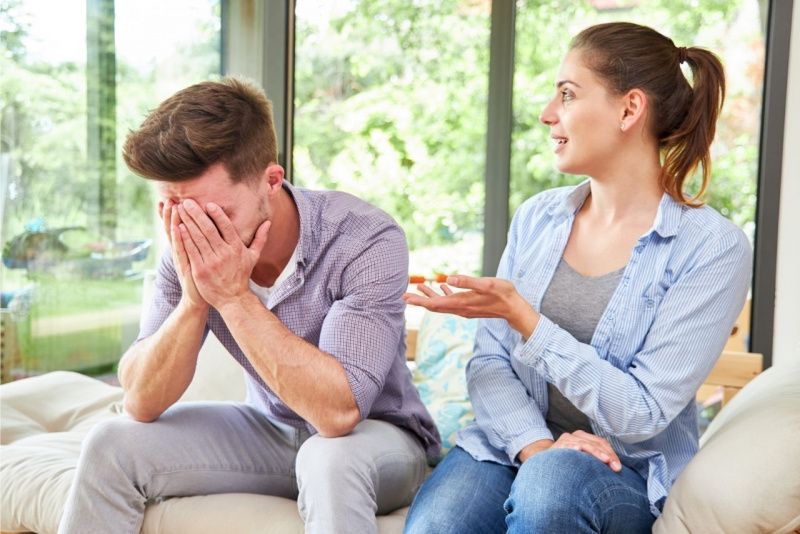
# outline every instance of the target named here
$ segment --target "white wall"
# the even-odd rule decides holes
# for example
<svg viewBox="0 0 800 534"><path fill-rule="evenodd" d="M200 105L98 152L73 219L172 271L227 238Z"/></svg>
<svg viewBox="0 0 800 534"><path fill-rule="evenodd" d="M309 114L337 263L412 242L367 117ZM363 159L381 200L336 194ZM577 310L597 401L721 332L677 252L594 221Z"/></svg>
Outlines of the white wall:
<svg viewBox="0 0 800 534"><path fill-rule="evenodd" d="M773 365L782 365L792 362L800 362L800 98L800 2L795 1L793 8L792 33L790 48L789 71L786 111L778 243L774 338L773 339Z"/></svg>

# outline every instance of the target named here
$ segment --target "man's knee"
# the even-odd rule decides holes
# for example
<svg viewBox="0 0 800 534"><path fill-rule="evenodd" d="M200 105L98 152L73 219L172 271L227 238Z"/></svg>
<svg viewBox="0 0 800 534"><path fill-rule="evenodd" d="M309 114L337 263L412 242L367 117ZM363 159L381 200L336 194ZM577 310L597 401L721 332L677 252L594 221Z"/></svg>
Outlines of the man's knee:
<svg viewBox="0 0 800 534"><path fill-rule="evenodd" d="M302 487L304 483L337 485L347 480L359 480L366 481L370 476L372 467L370 461L349 443L346 436L341 438L326 438L316 435L308 439L300 448L296 460L296 469L298 484Z"/></svg>
<svg viewBox="0 0 800 534"><path fill-rule="evenodd" d="M130 474L135 471L143 453L154 440L149 437L152 423L143 423L135 421L127 416L120 416L99 423L92 428L82 443L80 460L84 470L89 469L93 466L99 470L119 469L126 473Z"/></svg>
<svg viewBox="0 0 800 534"><path fill-rule="evenodd" d="M135 449L137 441L137 429L146 423L138 423L125 415L100 422L92 428L85 438L82 445L82 453L96 457L104 457L110 454L125 454L131 449Z"/></svg>

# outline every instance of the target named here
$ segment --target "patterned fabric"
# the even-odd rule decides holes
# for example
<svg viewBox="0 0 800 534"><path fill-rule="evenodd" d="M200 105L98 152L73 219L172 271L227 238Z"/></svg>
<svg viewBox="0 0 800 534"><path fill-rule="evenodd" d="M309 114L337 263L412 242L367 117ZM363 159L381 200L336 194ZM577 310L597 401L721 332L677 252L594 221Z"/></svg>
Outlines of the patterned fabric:
<svg viewBox="0 0 800 534"><path fill-rule="evenodd" d="M657 516L669 489L698 448L697 416L694 401L695 393L718 360L747 295L751 276L752 250L743 231L709 207L687 208L664 194L652 229L639 238L620 282L604 312L589 344L581 343L543 315L531 337L525 341L501 319L480 320L474 354L467 367L467 380L477 423L462 429L456 442L476 458L514 465L520 449L535 441L553 438L543 419L548 408L547 383L555 385L574 406L591 418L594 433L607 439L625 464L647 479L652 512ZM569 237L576 213L591 191L588 180L578 186L553 189L527 200L515 214L497 276L511 280L522 296L538 311Z"/></svg>
<svg viewBox="0 0 800 534"><path fill-rule="evenodd" d="M458 430L475 417L468 396L465 373L465 366L472 354L478 321L457 316L426 311L418 333L414 375L414 383L417 387L423 402L433 418L442 438L442 455L446 454L454 445ZM440 458L436 458L431 463L437 463Z"/></svg>
<svg viewBox="0 0 800 534"><path fill-rule="evenodd" d="M429 456L436 457L440 449L440 439L433 421L420 400L405 359L405 304L401 297L408 287L408 249L403 231L388 214L349 194L332 191L312 191L294 187L285 181L283 187L293 198L299 212L300 232L294 273L271 292L267 307L295 334L339 360L346 373L362 418L380 419L410 430L419 437ZM218 312L212 308L206 325L244 369L248 394L247 402L279 422L316 433L315 429L278 398L257 373L235 341ZM155 333L180 301L181 289L169 249L163 255L158 271L154 299L136 342Z"/></svg>

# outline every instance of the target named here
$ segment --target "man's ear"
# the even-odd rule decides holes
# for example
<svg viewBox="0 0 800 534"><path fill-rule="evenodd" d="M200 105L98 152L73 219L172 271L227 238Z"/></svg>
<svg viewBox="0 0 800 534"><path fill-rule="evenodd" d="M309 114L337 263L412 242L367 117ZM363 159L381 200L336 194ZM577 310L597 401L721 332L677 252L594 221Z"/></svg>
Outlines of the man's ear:
<svg viewBox="0 0 800 534"><path fill-rule="evenodd" d="M621 98L622 108L622 116L620 117L623 131L629 130L639 123L644 124L648 104L647 95L640 89L636 88L631 90Z"/></svg>
<svg viewBox="0 0 800 534"><path fill-rule="evenodd" d="M270 163L265 170L262 178L268 186L271 195L281 190L284 177L284 169L279 165L274 163Z"/></svg>

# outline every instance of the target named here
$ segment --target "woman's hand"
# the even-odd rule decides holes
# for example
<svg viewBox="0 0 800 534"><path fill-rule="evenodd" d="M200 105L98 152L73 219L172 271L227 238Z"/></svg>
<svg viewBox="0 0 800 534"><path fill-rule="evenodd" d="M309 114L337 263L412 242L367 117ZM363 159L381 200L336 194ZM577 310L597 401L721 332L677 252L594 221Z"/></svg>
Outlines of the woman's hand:
<svg viewBox="0 0 800 534"><path fill-rule="evenodd" d="M563 433L549 449L562 448L577 450L588 453L609 466L613 470L617 472L621 471L621 464L617 455L606 439L586 432L581 430L578 430L572 433Z"/></svg>
<svg viewBox="0 0 800 534"><path fill-rule="evenodd" d="M407 293L402 296L408 304L420 306L435 312L455 314L467 318L501 318L506 320L512 328L521 333L525 339L529 338L538 323L539 315L517 291L512 282L501 278L475 277L459 275L448 277L446 283L439 286L445 295L440 295L427 285L421 283L416 287L424 296ZM454 292L448 286L469 290Z"/></svg>

